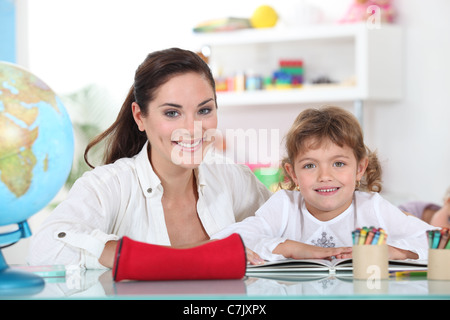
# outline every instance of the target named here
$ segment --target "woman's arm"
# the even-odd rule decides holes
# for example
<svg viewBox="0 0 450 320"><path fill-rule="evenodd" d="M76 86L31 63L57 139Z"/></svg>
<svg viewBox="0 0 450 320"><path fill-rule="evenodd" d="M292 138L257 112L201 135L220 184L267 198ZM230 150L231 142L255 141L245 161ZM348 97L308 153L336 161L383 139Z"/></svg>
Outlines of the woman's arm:
<svg viewBox="0 0 450 320"><path fill-rule="evenodd" d="M106 184L99 179L93 170L76 181L67 197L51 214L43 223L31 239L28 258L28 262L32 265L61 264L68 265L77 265L84 268L104 268L99 262L99 258L104 250L107 242L120 239L116 235L108 233L108 227L114 217L112 213L117 211L118 193L114 188L116 184L110 183Z"/></svg>
<svg viewBox="0 0 450 320"><path fill-rule="evenodd" d="M111 240L113 241L108 241L105 245L105 247L99 259L99 263L105 267L108 268L113 268L115 255L116 249L119 241L115 240Z"/></svg>

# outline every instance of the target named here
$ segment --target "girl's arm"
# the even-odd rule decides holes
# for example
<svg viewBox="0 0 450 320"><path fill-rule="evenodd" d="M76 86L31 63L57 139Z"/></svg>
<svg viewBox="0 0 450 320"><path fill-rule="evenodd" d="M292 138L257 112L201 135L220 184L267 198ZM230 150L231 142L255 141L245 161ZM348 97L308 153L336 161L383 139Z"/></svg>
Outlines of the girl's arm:
<svg viewBox="0 0 450 320"><path fill-rule="evenodd" d="M254 256L256 261L260 261L259 257L266 260L275 260L277 259L272 252L274 247L285 240L290 235L285 232L288 225L294 225L289 223L290 203L284 190L276 193L259 208L254 216L249 217L238 223L235 223L226 227L217 233L211 236L211 239L222 239L234 233L240 234L246 247L251 250L251 254L247 253L248 260L251 264Z"/></svg>
<svg viewBox="0 0 450 320"><path fill-rule="evenodd" d="M371 201L367 203L374 209L373 213L369 211L369 216L375 214L376 221L367 220L367 225L374 225L377 223L385 228L388 235L387 244L389 247L389 259L393 260L414 259L427 259L428 251L428 243L426 231L432 229L433 227L417 217L406 215L398 208L383 198L377 193L371 195Z"/></svg>
<svg viewBox="0 0 450 320"><path fill-rule="evenodd" d="M350 247L328 248L324 248L295 241L291 240L287 240L284 242L279 244L273 251L274 254L278 254L282 255L287 258L300 259L324 259L329 258L334 256L339 259L344 258L351 258L352 248Z"/></svg>
<svg viewBox="0 0 450 320"><path fill-rule="evenodd" d="M334 256L339 259L352 257L352 247L324 248L306 244L291 240L287 240L284 242L279 244L273 251L274 254L280 254L287 258L298 259L325 259ZM410 251L397 248L392 246L388 246L389 259L394 260L417 259L420 257L415 253ZM253 260L248 259L251 262L256 259L252 257Z"/></svg>
<svg viewBox="0 0 450 320"><path fill-rule="evenodd" d="M397 260L414 259L418 259L419 257L419 255L415 253L410 251L397 248L392 246L388 246L388 255L390 260Z"/></svg>

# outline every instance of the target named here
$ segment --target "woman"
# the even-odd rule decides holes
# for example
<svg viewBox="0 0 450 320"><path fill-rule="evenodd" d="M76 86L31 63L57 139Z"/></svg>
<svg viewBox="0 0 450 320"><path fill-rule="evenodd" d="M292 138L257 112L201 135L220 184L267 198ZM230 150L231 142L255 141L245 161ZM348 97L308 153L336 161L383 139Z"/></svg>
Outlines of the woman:
<svg viewBox="0 0 450 320"><path fill-rule="evenodd" d="M253 214L270 196L270 192L259 182L248 168L227 162L212 153L205 154L214 142L214 134L217 124L217 109L214 79L207 64L196 54L185 50L174 48L151 53L137 69L134 82L116 120L111 127L89 144L85 153L86 163L88 151L102 140L106 143L105 164L85 173L73 186L66 200L60 204L33 237L31 242L29 260L31 264L55 264L76 265L86 268L112 268L116 246L120 237L127 236L135 240L155 244L179 247L194 245L209 239L211 235L231 224Z"/></svg>

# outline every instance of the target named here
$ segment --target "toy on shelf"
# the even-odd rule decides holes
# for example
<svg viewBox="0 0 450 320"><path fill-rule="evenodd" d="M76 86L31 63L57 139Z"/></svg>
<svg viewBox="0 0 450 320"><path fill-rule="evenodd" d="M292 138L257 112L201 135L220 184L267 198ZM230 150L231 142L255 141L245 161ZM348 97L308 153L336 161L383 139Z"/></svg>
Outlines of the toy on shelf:
<svg viewBox="0 0 450 320"><path fill-rule="evenodd" d="M246 91L259 90L263 89L262 84L262 77L258 75L247 74L240 72L232 76L225 76L215 77L216 92L239 92Z"/></svg>
<svg viewBox="0 0 450 320"><path fill-rule="evenodd" d="M380 22L387 23L392 23L394 19L394 12L393 7L390 0L354 0L352 4L349 7L343 18L338 22L343 23L353 23L357 22L366 21L372 16Z"/></svg>
<svg viewBox="0 0 450 320"><path fill-rule="evenodd" d="M272 81L272 85L270 88L269 86L265 89L287 89L298 88L302 86L303 82L303 60L280 60L279 65L279 69L273 73Z"/></svg>
<svg viewBox="0 0 450 320"><path fill-rule="evenodd" d="M395 11L392 5L392 1L390 0L371 0L371 4L376 6L380 9L380 14L381 22L389 23L393 23L394 21L395 15Z"/></svg>
<svg viewBox="0 0 450 320"><path fill-rule="evenodd" d="M196 25L192 30L196 33L221 32L226 31L233 31L243 29L251 28L251 24L249 19L245 18L229 17L230 18L215 19L202 22Z"/></svg>
<svg viewBox="0 0 450 320"><path fill-rule="evenodd" d="M256 9L250 19L250 22L253 28L269 28L273 27L277 24L278 20L278 15L274 8L270 6L266 5L262 5L257 8Z"/></svg>
<svg viewBox="0 0 450 320"><path fill-rule="evenodd" d="M344 16L339 22L344 23L351 23L358 22L366 20L368 16L367 11L367 9L370 4L368 0L354 0L352 4L349 7L347 11Z"/></svg>
<svg viewBox="0 0 450 320"><path fill-rule="evenodd" d="M262 76L256 73L251 72L247 73L240 72L233 76L223 77L216 77L216 92L236 92L262 90L276 90L300 88L303 83L303 61L298 59L296 60L279 60L279 68L269 76Z"/></svg>
<svg viewBox="0 0 450 320"><path fill-rule="evenodd" d="M248 18L244 17L230 17L214 19L209 20L198 23L192 30L196 33L206 33L215 32L232 31L251 28L269 28L274 27L277 23L279 19L278 13L276 11L273 7L266 5L262 5L256 8L251 17Z"/></svg>

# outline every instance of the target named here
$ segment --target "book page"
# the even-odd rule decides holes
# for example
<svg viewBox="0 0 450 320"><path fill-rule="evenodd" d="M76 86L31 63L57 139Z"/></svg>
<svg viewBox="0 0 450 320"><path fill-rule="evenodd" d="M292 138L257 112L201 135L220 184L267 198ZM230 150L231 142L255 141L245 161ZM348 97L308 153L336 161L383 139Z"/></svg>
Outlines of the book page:
<svg viewBox="0 0 450 320"><path fill-rule="evenodd" d="M335 259L331 260L321 259L303 259L299 260L293 259L287 259L285 260L271 261L267 261L262 265L248 265L247 267L250 269L261 269L268 268L275 269L273 268L279 269L283 269L307 267L315 267L319 268L321 267L332 268L342 263L351 261L351 259Z"/></svg>
<svg viewBox="0 0 450 320"><path fill-rule="evenodd" d="M279 271L285 270L287 271L300 268L304 269L308 268L310 269L314 268L321 269L327 268L331 270L336 269L348 269L352 267L352 258L346 259L335 259L331 260L319 259L301 259L303 260L290 259L274 261L267 261L262 265L247 265L247 269L255 270L262 269L280 270ZM392 270L427 269L427 260L415 260L410 259L406 260L389 260L389 269Z"/></svg>

